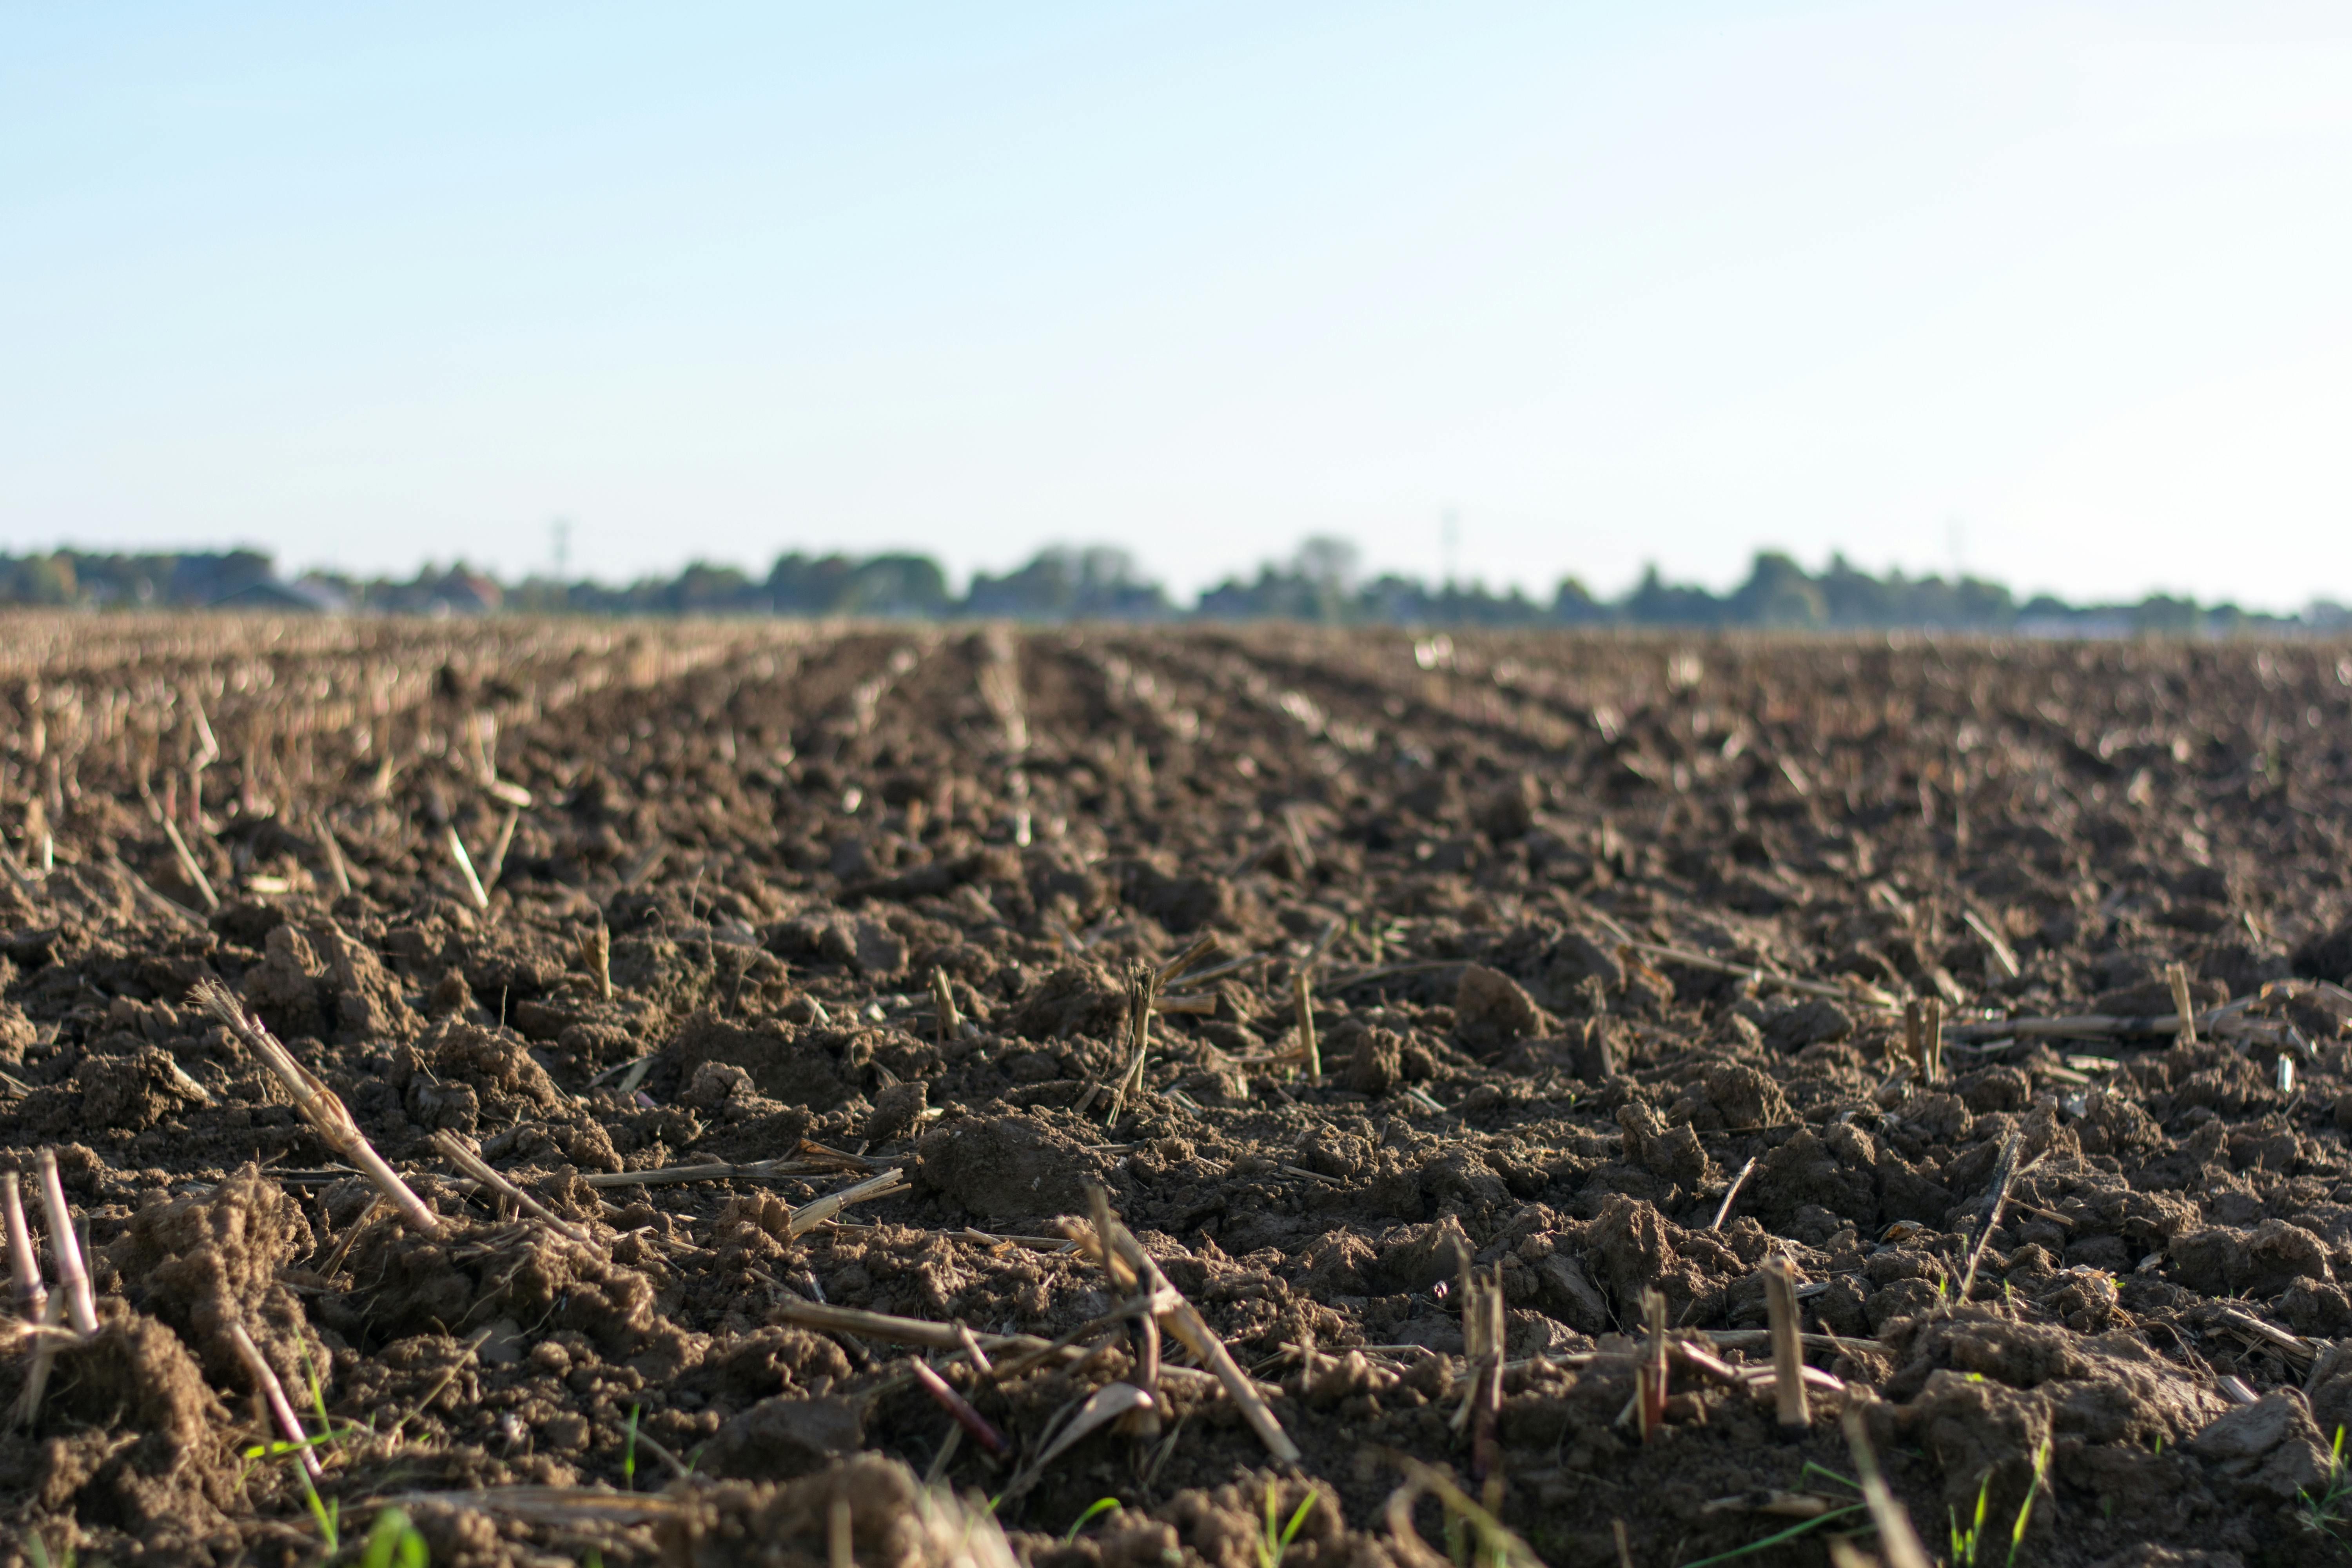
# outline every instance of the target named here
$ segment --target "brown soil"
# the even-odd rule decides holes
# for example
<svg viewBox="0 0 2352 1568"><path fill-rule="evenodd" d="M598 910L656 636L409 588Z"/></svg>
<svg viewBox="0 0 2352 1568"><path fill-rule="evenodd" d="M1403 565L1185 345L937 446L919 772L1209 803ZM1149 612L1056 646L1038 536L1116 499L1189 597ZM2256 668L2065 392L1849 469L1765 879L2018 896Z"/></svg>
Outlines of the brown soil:
<svg viewBox="0 0 2352 1568"><path fill-rule="evenodd" d="M404 1500L439 1564L581 1563L943 1564L967 1550L920 1489L955 1422L907 1373L904 1347L795 1322L807 1301L1054 1339L1111 1311L1115 1291L1076 1236L1097 1185L1267 1394L1305 1461L1284 1471L1213 1381L1171 1377L1156 1420L1103 1426L996 1506L1016 1555L1042 1568L1256 1568L1268 1486L1284 1515L1316 1492L1286 1568L1431 1563L1388 1523L1402 1457L1451 1468L1550 1564L1680 1565L1788 1530L1775 1493L1852 1498L1839 1396L1816 1394L1810 1432L1782 1435L1769 1400L1675 1371L1664 1428L1645 1444L1629 1411L1647 1290L1678 1334L1762 1328L1766 1256L1790 1259L1805 1321L1933 1552L1985 1501L1987 1563L2033 1493L2021 1564L2319 1563L2344 1550L2312 1517L2352 1404L2352 998L2308 982L2352 983L2352 659L2318 646L2037 646L1181 631L22 620L4 672L5 852L31 871L0 879L0 1163L54 1149L91 1253L102 1331L58 1350L38 1413L0 1434L0 1566L32 1561L295 1564L325 1555L292 1462L245 1454L267 1436L229 1329L243 1324L312 1424L334 1423L319 1490L341 1510L346 1557L385 1500ZM1137 1369L1143 1343L1120 1327L1079 1333L1087 1360L1002 1376L929 1352L1013 1453L961 1439L943 1473L959 1492L1000 1495L1078 1400ZM217 975L319 1074L445 1222L437 1238L410 1231L299 1117L289 1092L187 994ZM1207 936L1216 961L1266 954L1155 1019L1142 1088L1107 1120L1126 1054L1130 973ZM2015 1017L2170 1014L2175 962L2201 1006L2248 999L2222 1037L2022 1036L1980 1026ZM1508 1364L1485 1443L1460 1313L1469 1271L1500 1281ZM572 1241L456 1174L431 1141L454 1132L592 1242ZM506 817L484 768L529 792L484 911L450 865L446 824L487 869ZM793 1210L875 1168L908 1185L795 1237ZM1939 1081L1911 1070L1899 1006L1934 996L1951 1025ZM635 1186L589 1178L684 1164L785 1160L798 1173ZM1298 1072L1291 972L1336 921L1313 978L1320 1079ZM204 909L147 799L176 815L220 908L183 920L138 886ZM0 1401L15 1408L34 1361L21 1329L0 1356ZM2025 1163L1959 1297L2009 1149ZM1826 1562L1824 1528L1751 1561ZM218 742L194 812L187 767L207 727ZM1418 1533L1443 1553L1444 1515L1424 1500ZM582 939L609 942L610 1000ZM338 892L322 813L354 884Z"/></svg>

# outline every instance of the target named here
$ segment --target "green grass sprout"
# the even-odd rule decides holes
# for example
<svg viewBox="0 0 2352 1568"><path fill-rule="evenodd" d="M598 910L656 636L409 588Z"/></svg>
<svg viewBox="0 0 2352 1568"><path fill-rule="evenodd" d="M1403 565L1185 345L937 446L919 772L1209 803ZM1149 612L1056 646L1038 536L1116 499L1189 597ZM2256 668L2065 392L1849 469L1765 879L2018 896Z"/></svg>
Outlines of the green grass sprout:
<svg viewBox="0 0 2352 1568"><path fill-rule="evenodd" d="M1310 1488L1286 1524L1279 1524L1276 1485L1269 1479L1265 1489L1263 1533L1255 1544L1258 1568L1278 1568L1319 1495L1319 1489Z"/></svg>
<svg viewBox="0 0 2352 1568"><path fill-rule="evenodd" d="M294 1471L302 1487L306 1504L319 1528L320 1537L331 1558L340 1551L340 1500L322 1499L306 1470L298 1466Z"/></svg>
<svg viewBox="0 0 2352 1568"><path fill-rule="evenodd" d="M1801 1469L1800 1480L1808 1476L1819 1476L1858 1493L1862 1490L1858 1482L1815 1462L1807 1459Z"/></svg>
<svg viewBox="0 0 2352 1568"><path fill-rule="evenodd" d="M1972 1521L1964 1531L1948 1508L1951 1568L1974 1568L1986 1519L1990 1477L1990 1471L1980 1481Z"/></svg>
<svg viewBox="0 0 2352 1568"><path fill-rule="evenodd" d="M2013 1523L2007 1562L2009 1568L2014 1568L2019 1552L2028 1528L2035 1499L2043 1488L2051 1458L2051 1441L2046 1436L2036 1449L2032 1482Z"/></svg>
<svg viewBox="0 0 2352 1568"><path fill-rule="evenodd" d="M1867 1504L1858 1503L1830 1510L1745 1545L1685 1564L1683 1568L1704 1568L1750 1555L1790 1542L1837 1520L1854 1514L1867 1512Z"/></svg>
<svg viewBox="0 0 2352 1568"><path fill-rule="evenodd" d="M429 1555L425 1539L402 1509L388 1507L379 1511L373 1521L361 1558L361 1568L428 1568Z"/></svg>
<svg viewBox="0 0 2352 1568"><path fill-rule="evenodd" d="M2341 1542L2345 1541L2341 1527L2347 1522L2347 1503L2352 1501L2352 1473L2347 1473L2345 1456L2346 1428L2339 1424L2335 1432L2326 1484L2316 1498L2307 1491L2299 1494L2305 1526L2314 1531Z"/></svg>
<svg viewBox="0 0 2352 1568"><path fill-rule="evenodd" d="M1066 1543L1073 1542L1086 1525L1106 1513L1121 1509L1122 1505L1116 1498L1106 1497L1098 1500L1087 1508L1068 1529L1064 1538Z"/></svg>
<svg viewBox="0 0 2352 1568"><path fill-rule="evenodd" d="M308 1394L320 1422L320 1435L331 1444L334 1442L334 1424L328 1411L324 1397L322 1382L312 1358L308 1342L298 1336L298 1346L302 1361Z"/></svg>

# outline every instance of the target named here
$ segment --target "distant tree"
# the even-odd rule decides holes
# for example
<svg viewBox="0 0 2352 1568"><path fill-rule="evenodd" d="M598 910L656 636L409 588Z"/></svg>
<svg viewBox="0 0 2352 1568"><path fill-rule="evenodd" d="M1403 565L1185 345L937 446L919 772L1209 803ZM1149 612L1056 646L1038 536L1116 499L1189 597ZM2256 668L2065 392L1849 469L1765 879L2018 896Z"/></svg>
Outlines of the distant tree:
<svg viewBox="0 0 2352 1568"><path fill-rule="evenodd" d="M1355 590L1361 562L1359 550L1351 542L1331 535L1313 535L1301 542L1288 562L1262 563L1255 582L1231 578L1202 594L1196 613L1212 619L1277 618L1336 624L1359 618L1365 605ZM1403 592L1408 580L1391 576L1370 586L1379 602L1399 609L1426 597L1417 583Z"/></svg>
<svg viewBox="0 0 2352 1568"><path fill-rule="evenodd" d="M183 554L173 560L168 592L173 602L198 605L217 602L232 594L272 579L275 565L270 555L251 549L227 552Z"/></svg>
<svg viewBox="0 0 2352 1568"><path fill-rule="evenodd" d="M1666 580L1654 563L1621 599L1601 601L1574 577L1561 579L1548 603L1475 584L1437 586L1395 573L1363 581L1358 550L1346 539L1317 534L1249 577L1234 575L1200 595L1189 614L1204 618L1286 618L1307 622L1483 626L1633 625L1691 627L1916 627L2088 637L2352 632L2352 609L2325 599L2292 616L2158 595L2135 605L2075 605L2045 594L2021 604L2006 586L1979 578L1871 574L1837 553L1816 576L1781 552L1759 552L1744 583L1727 596ZM761 614L898 616L1002 616L1031 620L1160 619L1183 614L1121 548L1055 545L1005 574L977 574L961 602L950 595L940 563L921 553L782 555L760 582L733 567L694 562L671 578L649 577L621 585L530 578L510 589L458 561L445 570L427 563L407 581L316 573L305 578L362 610L380 613ZM259 551L108 553L62 550L0 558L0 603L63 605L217 605L277 581L271 556Z"/></svg>
<svg viewBox="0 0 2352 1568"><path fill-rule="evenodd" d="M894 617L930 617L945 615L952 605L944 573L939 563L927 556L910 553L887 553L866 559L853 570L850 579L850 607L856 614Z"/></svg>
<svg viewBox="0 0 2352 1568"><path fill-rule="evenodd" d="M1703 587L1667 584L1654 563L1646 567L1642 580L1624 600L1622 607L1626 619L1638 624L1704 627L1720 625L1726 618L1726 604Z"/></svg>
<svg viewBox="0 0 2352 1568"><path fill-rule="evenodd" d="M2151 595L2128 610L2128 619L2133 632L2137 635L2180 636L2192 635L2202 629L2200 613L2195 601L2161 595Z"/></svg>
<svg viewBox="0 0 2352 1568"><path fill-rule="evenodd" d="M778 557L765 583L772 606L779 613L820 616L842 612L849 596L854 563L839 553L814 559L796 552Z"/></svg>
<svg viewBox="0 0 2352 1568"><path fill-rule="evenodd" d="M1728 618L1738 625L1794 629L1820 627L1828 625L1828 609L1822 591L1790 557L1779 552L1763 552L1755 556L1748 580L1728 598Z"/></svg>
<svg viewBox="0 0 2352 1568"><path fill-rule="evenodd" d="M61 552L44 556L30 556L11 562L8 575L8 597L16 602L41 605L61 605L75 603L79 593L78 578L72 562Z"/></svg>
<svg viewBox="0 0 2352 1568"><path fill-rule="evenodd" d="M1552 617L1565 625L1586 626L1603 624L1613 617L1609 607L1596 600L1582 582L1572 576L1562 578L1555 592L1552 607Z"/></svg>
<svg viewBox="0 0 2352 1568"><path fill-rule="evenodd" d="M746 574L738 568L698 562L690 563L659 591L665 608L673 613L719 613L765 607L765 600Z"/></svg>
<svg viewBox="0 0 2352 1568"><path fill-rule="evenodd" d="M1081 547L1057 545L1046 547L1021 567L1003 575L975 574L960 608L967 616L1035 620L1104 618L1158 618L1169 613L1163 590L1143 579L1132 556L1123 549L1106 545Z"/></svg>
<svg viewBox="0 0 2352 1568"><path fill-rule="evenodd" d="M857 560L835 553L816 559L793 552L778 558L765 583L766 596L775 612L794 615L856 615L891 617L937 616L946 614L952 605L943 570L929 557L909 553L887 553Z"/></svg>

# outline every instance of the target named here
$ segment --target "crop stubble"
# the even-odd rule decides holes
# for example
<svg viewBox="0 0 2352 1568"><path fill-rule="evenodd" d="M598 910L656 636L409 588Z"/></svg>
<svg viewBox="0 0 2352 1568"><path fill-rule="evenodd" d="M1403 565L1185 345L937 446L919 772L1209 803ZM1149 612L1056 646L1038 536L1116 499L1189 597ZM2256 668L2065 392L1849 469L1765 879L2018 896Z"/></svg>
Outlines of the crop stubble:
<svg viewBox="0 0 2352 1568"><path fill-rule="evenodd" d="M1285 1521L1314 1493L1283 1562L1421 1563L1457 1539L1490 1560L1685 1564L1835 1513L1776 1552L1809 1562L1864 1521L1846 1417L1929 1542L1954 1519L2029 1522L2020 1562L2153 1563L2160 1547L2287 1562L2328 1555L2329 1436L2352 1415L2352 1173L2346 1162L2352 660L2319 645L2058 645L730 624L22 619L3 658L0 1160L16 1166L51 1304L5 1342L0 1441L0 1514L18 1541L126 1562L317 1561L309 1467L351 1541L397 1501L442 1562L976 1562L999 1549L915 1478L993 1498L1015 1556L1057 1568L1258 1562L1269 1495ZM189 994L215 979L319 1080L414 1194L409 1212L306 1122L285 1079ZM85 1237L96 1322L68 1321L42 1199L44 1150ZM1793 1296L1806 1397L1776 1389L1773 1298ZM308 1453L247 1458L296 1422Z"/></svg>

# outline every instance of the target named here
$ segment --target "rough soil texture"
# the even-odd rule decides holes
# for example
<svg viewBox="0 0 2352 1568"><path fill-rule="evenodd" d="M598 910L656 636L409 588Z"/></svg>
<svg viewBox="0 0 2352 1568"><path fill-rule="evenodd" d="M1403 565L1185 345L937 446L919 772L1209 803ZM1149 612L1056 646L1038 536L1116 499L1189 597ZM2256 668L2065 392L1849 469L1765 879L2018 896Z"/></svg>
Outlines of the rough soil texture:
<svg viewBox="0 0 2352 1568"><path fill-rule="evenodd" d="M603 1563L945 1564L960 1552L919 1478L992 1499L1014 1553L1038 1568L1256 1568L1265 1500L1309 1509L1286 1568L1433 1564L1389 1524L1401 1455L1450 1468L1551 1564L1690 1564L1801 1523L1780 1493L1853 1500L1840 1406L1853 1403L1931 1552L1984 1500L1988 1563L2032 1495L2020 1564L2222 1564L2337 1561L2329 1442L2352 1415L2352 658L2321 646L2035 645L882 627L24 621L0 696L0 815L19 874L0 879L0 1166L54 1151L89 1248L102 1331L58 1349L39 1410L0 1434L0 1559L230 1565L324 1558L294 1465L245 1453L268 1436L229 1331L242 1324L311 1424L350 1555L383 1500L404 1500L439 1564ZM1283 1470L1213 1379L1169 1374L1156 1419L1106 1424L1024 1477L1074 1406L1147 1356L1081 1234L1096 1186L1254 1377L1305 1460ZM1765 1363L1763 1260L1791 1262L1819 1388L1809 1432L1782 1434L1769 1396L1675 1369L1663 1427L1645 1443L1632 1412L1645 1295L1735 1367ZM220 978L327 1083L445 1223L419 1236L335 1158L268 1071L187 996ZM1085 1357L1014 1372L805 1323L812 1301L1075 1343ZM1207 937L1205 965L1260 954L1155 1016L1139 1091L1119 1096L1134 974ZM1496 1279L1506 1305L1500 1405L1482 1415L1461 1312L1470 1279ZM589 1240L571 1239L455 1173L432 1138L453 1133ZM920 1352L1012 1445L985 1453L908 1373ZM795 1236L797 1208L885 1168L905 1187ZM2158 1028L2179 963L2198 1007L2245 1002L2194 1044ZM1943 1071L1927 1081L1905 1046L1904 1003L1943 1004ZM1336 922L1311 973L1320 1079L1301 1070L1292 973ZM610 1185L615 1173L764 1161L782 1173ZM2120 1033L2015 1033L2005 1020L2098 1014L2139 1020ZM0 1397L14 1412L33 1366L30 1333L8 1330ZM1817 1563L1852 1513L1750 1560ZM478 909L446 847L452 824L494 889ZM206 908L160 824L169 812L221 901ZM1418 1533L1443 1553L1444 1518L1424 1500Z"/></svg>

